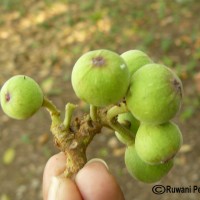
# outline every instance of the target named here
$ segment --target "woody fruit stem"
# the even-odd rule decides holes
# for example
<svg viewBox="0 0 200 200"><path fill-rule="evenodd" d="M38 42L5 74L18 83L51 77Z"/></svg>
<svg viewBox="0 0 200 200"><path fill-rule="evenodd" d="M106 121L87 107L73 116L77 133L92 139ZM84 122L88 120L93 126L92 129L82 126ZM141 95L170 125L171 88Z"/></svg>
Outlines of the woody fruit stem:
<svg viewBox="0 0 200 200"><path fill-rule="evenodd" d="M128 144L132 143L135 139L130 135L130 131L117 122L117 115L121 113L127 112L126 104L122 103L118 106L115 106L107 108L99 109L96 107L90 106L90 113L78 117L72 118L74 109L78 106L68 103L65 108L65 117L62 122L60 115L60 111L56 107L49 99L45 97L43 103L43 107L45 107L49 113L52 121L50 129L54 137L54 143L61 151L65 153L66 157L66 168L64 172L64 176L68 178L72 178L87 162L86 151L87 147L93 139L96 134L100 133L103 126L111 128L113 130L117 131L121 134L126 138Z"/></svg>

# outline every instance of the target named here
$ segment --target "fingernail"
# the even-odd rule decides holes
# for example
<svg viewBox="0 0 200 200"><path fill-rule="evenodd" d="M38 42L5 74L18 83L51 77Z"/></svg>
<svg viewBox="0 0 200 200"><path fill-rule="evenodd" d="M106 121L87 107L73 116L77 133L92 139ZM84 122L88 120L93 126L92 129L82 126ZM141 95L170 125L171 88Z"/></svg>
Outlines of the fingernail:
<svg viewBox="0 0 200 200"><path fill-rule="evenodd" d="M52 177L51 182L48 193L48 200L55 200L57 199L56 195L57 197L57 193L60 185L60 181L59 178L55 177Z"/></svg>
<svg viewBox="0 0 200 200"><path fill-rule="evenodd" d="M99 162L103 164L106 168L108 171L109 169L109 168L106 162L103 160L99 158L94 158L90 160L85 164L89 164L95 162Z"/></svg>

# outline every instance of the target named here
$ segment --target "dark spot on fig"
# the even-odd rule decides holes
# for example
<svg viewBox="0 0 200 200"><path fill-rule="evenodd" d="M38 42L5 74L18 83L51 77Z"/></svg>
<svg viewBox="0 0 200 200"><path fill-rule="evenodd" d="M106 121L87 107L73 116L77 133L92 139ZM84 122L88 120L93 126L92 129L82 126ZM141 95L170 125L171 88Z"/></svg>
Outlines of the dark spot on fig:
<svg viewBox="0 0 200 200"><path fill-rule="evenodd" d="M5 95L5 98L6 102L9 102L11 98L10 93L8 91Z"/></svg>
<svg viewBox="0 0 200 200"><path fill-rule="evenodd" d="M173 82L173 86L174 86L176 91L180 96L181 98L182 96L182 90L180 81L179 81L176 79L174 79Z"/></svg>
<svg viewBox="0 0 200 200"><path fill-rule="evenodd" d="M105 59L103 57L99 56L97 57L96 57L92 59L93 65L97 67L101 67L101 66L105 65Z"/></svg>

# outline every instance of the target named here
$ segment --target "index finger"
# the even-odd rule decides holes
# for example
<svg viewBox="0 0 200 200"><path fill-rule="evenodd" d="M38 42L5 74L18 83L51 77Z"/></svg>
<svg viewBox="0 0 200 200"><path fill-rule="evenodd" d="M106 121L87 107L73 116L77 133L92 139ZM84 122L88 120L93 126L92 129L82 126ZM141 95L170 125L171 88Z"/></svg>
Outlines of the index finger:
<svg viewBox="0 0 200 200"><path fill-rule="evenodd" d="M66 165L66 158L64 153L60 153L51 157L46 164L43 176L43 199L46 200L53 200L57 199L62 200L70 199L71 200L82 200L82 198L78 189L75 183L75 182L70 179L65 178L61 177L65 169Z"/></svg>

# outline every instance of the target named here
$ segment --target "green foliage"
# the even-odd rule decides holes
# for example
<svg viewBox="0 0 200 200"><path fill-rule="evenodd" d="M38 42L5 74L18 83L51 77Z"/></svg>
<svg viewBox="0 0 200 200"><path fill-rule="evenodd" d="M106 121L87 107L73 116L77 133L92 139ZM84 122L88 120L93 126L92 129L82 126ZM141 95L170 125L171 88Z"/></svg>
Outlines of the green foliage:
<svg viewBox="0 0 200 200"><path fill-rule="evenodd" d="M168 52L172 46L173 42L171 38L164 38L161 42L161 48L163 51L164 52Z"/></svg>
<svg viewBox="0 0 200 200"><path fill-rule="evenodd" d="M10 10L16 10L17 8L17 10L22 8L23 2L23 0L1 0L0 2L0 6L4 7L3 8L3 9L12 11Z"/></svg>
<svg viewBox="0 0 200 200"><path fill-rule="evenodd" d="M166 8L167 4L165 0L159 0L158 3L159 1L158 15L160 19L163 19L165 16Z"/></svg>

